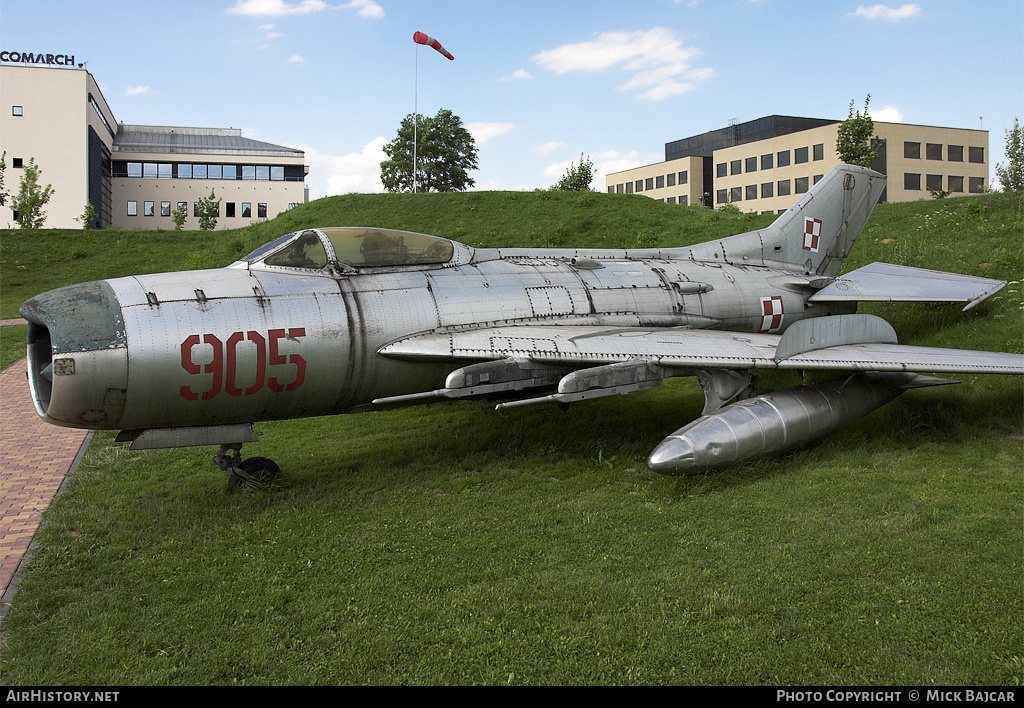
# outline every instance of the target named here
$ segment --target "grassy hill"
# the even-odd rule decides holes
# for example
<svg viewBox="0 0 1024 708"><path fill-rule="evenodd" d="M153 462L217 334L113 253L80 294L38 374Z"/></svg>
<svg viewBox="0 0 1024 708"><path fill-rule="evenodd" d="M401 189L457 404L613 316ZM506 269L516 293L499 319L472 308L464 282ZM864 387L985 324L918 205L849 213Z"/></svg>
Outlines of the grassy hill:
<svg viewBox="0 0 1024 708"><path fill-rule="evenodd" d="M656 476L645 468L645 457L659 440L700 413L703 398L695 382L675 379L652 391L558 408L538 405L501 414L478 402L450 402L380 413L261 424L245 455L271 455L285 471L274 489L229 491L205 448L131 453L107 434L97 434L81 466L51 507L0 642L0 671L8 685L111 684L419 683L550 684L574 683L1004 685L1024 682L1024 529L1021 525L1024 406L1020 377L972 376L959 385L911 392L861 421L803 450L720 473L680 479ZM477 246L680 246L767 225L771 218L664 205L640 196L536 192L438 195L355 195L317 200L255 227L216 233L39 231L0 233L0 317L14 317L20 302L42 290L88 279L225 264L280 233L312 225L369 225L435 233ZM970 313L945 305L877 305L861 308L888 318L906 343L1023 352L1022 219L1019 202L990 196L878 206L846 269L878 260L1006 279L1007 288ZM24 327L4 327L4 363L23 352Z"/></svg>

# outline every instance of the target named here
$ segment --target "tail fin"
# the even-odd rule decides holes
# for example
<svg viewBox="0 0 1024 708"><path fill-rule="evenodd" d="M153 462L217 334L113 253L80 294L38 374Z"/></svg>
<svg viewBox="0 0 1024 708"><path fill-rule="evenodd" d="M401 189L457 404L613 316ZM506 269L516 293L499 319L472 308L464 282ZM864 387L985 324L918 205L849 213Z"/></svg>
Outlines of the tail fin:
<svg viewBox="0 0 1024 708"><path fill-rule="evenodd" d="M753 263L786 268L824 276L835 276L863 229L885 186L886 176L866 168L840 164L832 170L767 229L743 234L691 247L689 257L702 260L718 258L736 264Z"/></svg>

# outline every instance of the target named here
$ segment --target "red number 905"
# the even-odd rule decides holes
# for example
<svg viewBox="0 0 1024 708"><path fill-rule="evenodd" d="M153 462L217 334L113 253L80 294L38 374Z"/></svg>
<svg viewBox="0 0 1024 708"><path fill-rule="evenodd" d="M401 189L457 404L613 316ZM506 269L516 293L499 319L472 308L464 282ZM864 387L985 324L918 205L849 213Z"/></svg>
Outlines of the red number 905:
<svg viewBox="0 0 1024 708"><path fill-rule="evenodd" d="M265 385L274 392L294 391L304 383L306 364L305 358L297 354L283 355L279 353L279 340L285 338L296 341L305 336L305 328L290 328L269 330L266 337L256 331L236 332L230 335L225 343L213 334L191 335L181 343L181 365L189 373L195 375L203 373L212 374L212 381L209 389L201 393L194 392L190 386L181 386L180 395L190 401L211 399L223 390L231 396L252 395L260 391ZM236 385L237 367L237 345L245 339L256 346L256 360L255 383L244 389ZM276 375L267 379L267 366L295 365L295 378L290 384L280 384ZM213 360L204 365L194 363L192 356L193 348L201 343L211 345L213 349Z"/></svg>

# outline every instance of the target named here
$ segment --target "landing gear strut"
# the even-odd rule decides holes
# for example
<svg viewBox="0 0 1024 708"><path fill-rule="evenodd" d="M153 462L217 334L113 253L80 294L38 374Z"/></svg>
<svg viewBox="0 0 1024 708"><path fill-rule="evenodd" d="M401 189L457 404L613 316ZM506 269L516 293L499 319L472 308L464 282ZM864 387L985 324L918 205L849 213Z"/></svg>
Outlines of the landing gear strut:
<svg viewBox="0 0 1024 708"><path fill-rule="evenodd" d="M262 484L266 484L272 481L280 472L279 466L271 459L264 457L252 457L243 460L241 456L241 442L232 444L221 444L218 453L212 460L220 469L228 472L228 486L233 487L252 481Z"/></svg>

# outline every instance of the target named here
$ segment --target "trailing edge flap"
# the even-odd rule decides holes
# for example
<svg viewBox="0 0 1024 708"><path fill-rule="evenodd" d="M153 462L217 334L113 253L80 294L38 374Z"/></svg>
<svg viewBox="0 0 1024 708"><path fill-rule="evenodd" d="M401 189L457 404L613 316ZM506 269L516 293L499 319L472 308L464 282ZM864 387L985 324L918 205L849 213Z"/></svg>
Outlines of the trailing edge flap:
<svg viewBox="0 0 1024 708"><path fill-rule="evenodd" d="M831 284L823 288L809 298L811 303L841 301L869 301L968 302L963 311L969 310L1005 286L1006 281L876 262L839 277Z"/></svg>
<svg viewBox="0 0 1024 708"><path fill-rule="evenodd" d="M879 318L862 315L799 321L781 335L675 328L613 327L593 325L510 325L441 332L430 332L399 339L379 349L379 355L406 361L487 361L511 358L580 369L640 359L663 368L691 369L764 369L955 373L1024 374L1024 355L1019 354L899 345L890 325Z"/></svg>

